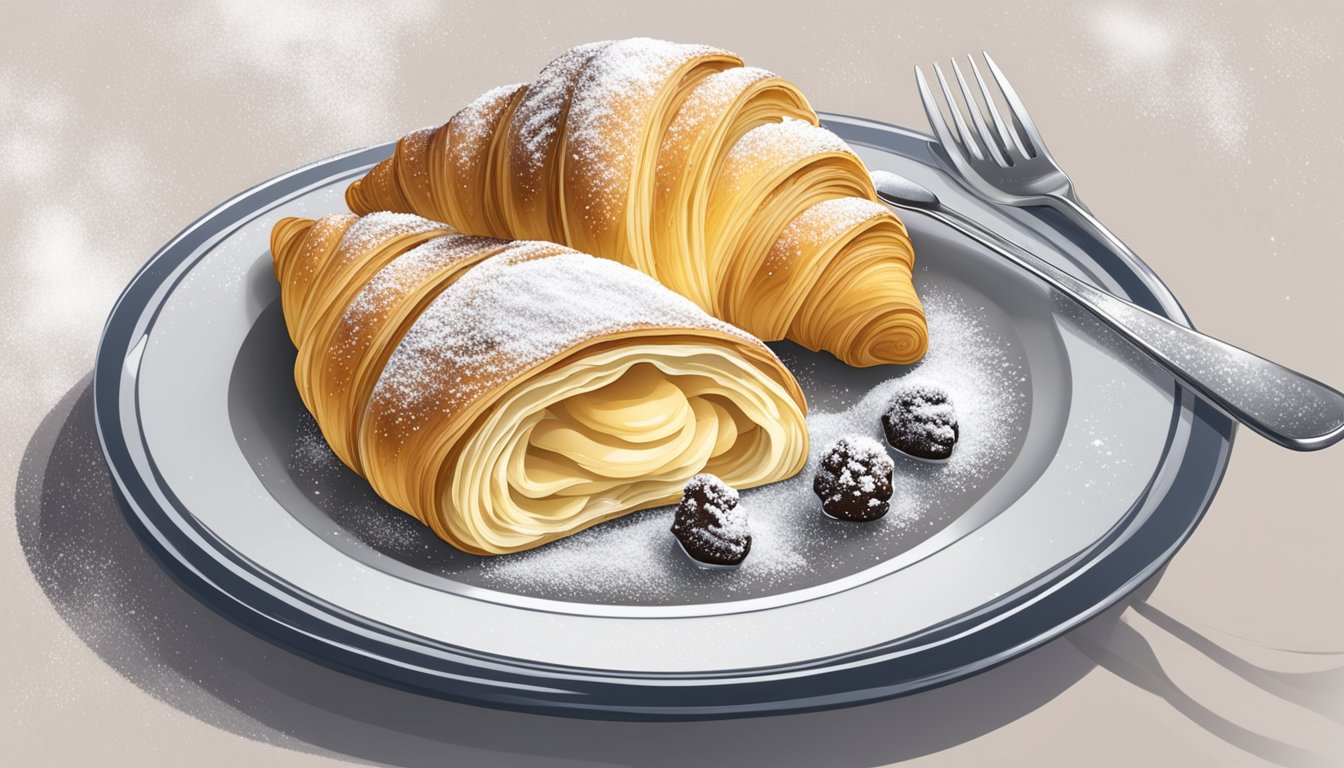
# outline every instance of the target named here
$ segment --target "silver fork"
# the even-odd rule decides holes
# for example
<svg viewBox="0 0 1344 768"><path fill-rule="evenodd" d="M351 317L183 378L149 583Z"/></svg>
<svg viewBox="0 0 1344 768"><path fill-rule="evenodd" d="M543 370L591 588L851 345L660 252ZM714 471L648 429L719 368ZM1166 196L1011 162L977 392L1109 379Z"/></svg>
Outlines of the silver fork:
<svg viewBox="0 0 1344 768"><path fill-rule="evenodd" d="M1153 280L1149 284L1162 285L1150 268L1118 237L1090 212L1077 195L1070 178L1052 157L1021 99L988 53L982 52L988 69L1010 109L1011 124L1003 118L975 60L967 58L976 86L987 108L988 116L977 106L968 83L955 59L950 62L960 93L967 106L970 122L965 121L943 71L935 63L934 71L953 118L955 134L946 123L921 69L915 68L920 97L938 141L937 153L954 167L976 192L998 203L1019 207L1044 205L1057 210L1116 254L1120 259ZM1188 322L1188 318L1170 292L1159 298L1165 309Z"/></svg>
<svg viewBox="0 0 1344 768"><path fill-rule="evenodd" d="M1193 330L1170 292L1159 299L1167 310L1186 322L1182 325L1074 279L1028 253L1024 259L1014 252L995 249L1080 303L1221 410L1272 441L1295 450L1317 450L1344 439L1344 394L1293 370ZM934 72L953 121L950 128L922 70L915 69L920 98L937 139L934 150L972 189L993 202L1019 207L1046 205L1055 208L1139 271L1153 275L1136 254L1089 212L1076 195L1070 179L1051 156L1020 98L987 52L983 57L1010 111L1011 123L1003 118L974 58L967 59L984 105L982 110L955 59L951 67L969 119L965 117L942 69L935 63ZM901 196L902 187L895 184L893 200ZM970 221L990 237L998 237ZM919 206L929 207L920 197Z"/></svg>

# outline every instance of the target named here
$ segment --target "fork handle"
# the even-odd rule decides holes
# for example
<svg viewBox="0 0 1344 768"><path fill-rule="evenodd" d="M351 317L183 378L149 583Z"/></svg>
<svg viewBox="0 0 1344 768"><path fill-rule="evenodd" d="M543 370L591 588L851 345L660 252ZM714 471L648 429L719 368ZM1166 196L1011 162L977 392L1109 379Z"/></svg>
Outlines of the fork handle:
<svg viewBox="0 0 1344 768"><path fill-rule="evenodd" d="M1148 283L1162 285L1161 281L1147 264L1126 244L1097 218L1091 212L1073 190L1070 183L1063 193L1047 194L1042 197L1043 203L1061 213L1086 233L1094 237L1132 268L1138 270L1146 277L1151 278ZM1168 293L1169 301L1165 302L1168 310L1178 313L1184 325L1191 325L1188 316L1173 296Z"/></svg>
<svg viewBox="0 0 1344 768"><path fill-rule="evenodd" d="M945 207L921 210L1005 257L1078 303L1228 415L1272 441L1292 449L1304 451L1322 449L1344 438L1344 394L1314 379L1154 313L1075 278L1046 261ZM1078 208L1095 226L1097 233L1141 264L1128 248L1089 214Z"/></svg>

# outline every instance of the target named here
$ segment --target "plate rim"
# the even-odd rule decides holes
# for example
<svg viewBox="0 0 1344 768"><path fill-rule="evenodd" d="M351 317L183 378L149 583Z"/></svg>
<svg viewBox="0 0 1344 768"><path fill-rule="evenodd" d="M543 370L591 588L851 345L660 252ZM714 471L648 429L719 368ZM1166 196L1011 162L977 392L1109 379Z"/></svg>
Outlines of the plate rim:
<svg viewBox="0 0 1344 768"><path fill-rule="evenodd" d="M1118 602L1163 567L1198 524L1224 478L1237 425L1227 416L1176 383L1172 428L1190 431L1170 488L1147 520L1126 538L1123 520L1104 539L1000 600L910 637L808 662L716 673L655 672L634 673L572 668L464 649L433 648L392 627L351 620L351 616L248 571L245 562L207 544L208 535L181 527L154 497L131 456L128 436L122 429L122 367L143 337L140 328L151 298L183 276L186 257L235 220L230 213L252 211L249 202L282 186L294 192L330 178L336 165L383 159L397 142L388 142L319 160L249 188L211 209L170 240L135 274L114 305L100 338L93 383L96 430L126 518L148 550L189 592L231 620L293 652L351 674L437 697L530 712L616 719L699 719L814 710L878 700L940 685L998 665L1061 634ZM1037 212L1014 209L1017 215L1035 218L1082 246L1113 277L1126 277L1143 292L1130 296L1149 308L1188 325L1184 312L1167 286L1142 262L1121 262L1086 235ZM821 113L824 123L880 141L883 136L926 148L931 137L905 128L858 117ZM1178 480L1197 469L1201 478L1192 507L1166 511ZM891 675L916 652L922 655L924 673ZM1154 478L1172 467L1169 443ZM991 624L999 641L990 644L981 632ZM1148 502L1147 493L1131 509L1127 520ZM1189 467L1192 453L1208 466ZM1047 601L1054 620L1041 619ZM851 134L849 143L869 143Z"/></svg>

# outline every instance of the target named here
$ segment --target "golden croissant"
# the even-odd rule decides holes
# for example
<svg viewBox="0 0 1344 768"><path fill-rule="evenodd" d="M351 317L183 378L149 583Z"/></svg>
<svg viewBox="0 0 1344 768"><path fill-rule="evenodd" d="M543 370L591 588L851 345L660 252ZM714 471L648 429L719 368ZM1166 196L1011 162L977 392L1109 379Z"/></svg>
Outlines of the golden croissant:
<svg viewBox="0 0 1344 768"><path fill-rule="evenodd" d="M765 345L635 270L555 244L470 236L414 215L382 212L366 216L334 215L318 220L287 218L273 226L271 245L286 325L298 351L294 371L299 393L335 454L388 502L420 520L448 542L471 553L498 554L527 549L634 510L674 502L688 478L706 470L741 488L782 480L800 470L808 456L804 397L794 378Z"/></svg>
<svg viewBox="0 0 1344 768"><path fill-rule="evenodd" d="M490 90L439 127L415 131L400 140L393 155L347 189L347 204L357 214L385 210L416 213L472 234L554 241L640 269L721 319L769 342L786 338L814 350L824 349L854 366L915 362L927 348L927 326L912 280L913 249L902 221L878 200L864 163L835 135L818 125L818 117L795 85L717 48L641 39L586 44L567 51L544 68L534 82Z"/></svg>

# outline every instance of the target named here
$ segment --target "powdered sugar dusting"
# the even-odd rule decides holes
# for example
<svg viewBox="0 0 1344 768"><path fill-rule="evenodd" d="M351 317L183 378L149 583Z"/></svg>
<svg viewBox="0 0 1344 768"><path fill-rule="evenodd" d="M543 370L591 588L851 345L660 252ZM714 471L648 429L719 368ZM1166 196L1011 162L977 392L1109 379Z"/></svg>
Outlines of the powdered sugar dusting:
<svg viewBox="0 0 1344 768"><path fill-rule="evenodd" d="M704 473L693 476L684 486L684 493L688 496L694 495L704 499L701 509L714 521L705 527L690 526L686 534L701 540L705 545L736 557L741 555L748 545L750 533L747 513L740 505L740 495L738 491L725 483L715 475Z"/></svg>
<svg viewBox="0 0 1344 768"><path fill-rule="evenodd" d="M846 232L873 218L890 215L889 209L883 205L864 198L854 197L842 197L823 201L812 206L796 217L785 227L771 249L766 261L766 270L773 270L783 263L791 262L802 256L804 246L814 243L836 241Z"/></svg>
<svg viewBox="0 0 1344 768"><path fill-rule="evenodd" d="M567 109L571 92L576 80L594 55L610 45L610 40L581 45L568 50L549 63L540 73L520 102L512 121L516 142L515 147L522 150L514 155L514 161L520 169L531 175L540 172L554 149L562 113Z"/></svg>
<svg viewBox="0 0 1344 768"><path fill-rule="evenodd" d="M400 255L371 278L347 308L342 321L351 329L366 327L372 317L388 311L390 302L404 295L433 274L463 259L479 253L485 248L504 248L508 241L454 233L430 240Z"/></svg>
<svg viewBox="0 0 1344 768"><path fill-rule="evenodd" d="M894 464L884 448L874 439L865 435L848 435L841 438L826 449L831 450L832 446L848 456L836 475L828 478L830 495L826 498L828 504L846 495L860 496L874 493L877 489L877 481L868 467L872 467L885 474L894 471ZM868 500L868 506L873 507L881 504L882 500L874 497Z"/></svg>
<svg viewBox="0 0 1344 768"><path fill-rule="evenodd" d="M672 73L684 63L698 57L726 53L710 46L679 44L646 38L632 38L610 44L593 57L581 75L574 91L567 119L568 150L572 159L580 164L594 196L585 214L595 226L611 223L619 213L618 204L625 194L643 129L648 106Z"/></svg>
<svg viewBox="0 0 1344 768"><path fill-rule="evenodd" d="M346 227L359 218L351 214L334 214L318 219L309 231L306 241L303 245L302 256L293 260L297 262L292 268L298 270L297 274L302 282L308 282L323 263L314 253L315 248L314 243L327 241L327 237L340 227Z"/></svg>
<svg viewBox="0 0 1344 768"><path fill-rule="evenodd" d="M851 149L837 136L829 130L795 118L787 118L780 122L760 125L744 134L732 148L725 160L722 175L735 189L748 180L750 172L765 163L773 167L779 165L779 158L800 158L823 153L838 152L853 154Z"/></svg>
<svg viewBox="0 0 1344 768"><path fill-rule="evenodd" d="M397 151L401 156L404 163L401 167L401 172L411 174L422 187L428 187L430 183L430 176L428 163L423 162L420 153L428 151L429 143L441 126L429 126L410 132L398 144Z"/></svg>
<svg viewBox="0 0 1344 768"><path fill-rule="evenodd" d="M946 445L953 443L957 436L954 402L941 389L922 381L901 388L897 394L903 400L909 403L908 411L901 420L901 428L914 431L921 442Z"/></svg>
<svg viewBox="0 0 1344 768"><path fill-rule="evenodd" d="M418 142L412 140L427 140L442 126L434 125L430 125L412 131L404 137L408 142L413 144Z"/></svg>
<svg viewBox="0 0 1344 768"><path fill-rule="evenodd" d="M746 546L742 539L729 532L732 531L742 531L744 536L748 529L746 512L740 507L736 507L719 516L720 524L700 529L692 529L686 535L698 540L705 546L735 557L740 556Z"/></svg>
<svg viewBox="0 0 1344 768"><path fill-rule="evenodd" d="M684 486L684 491L688 493L699 493L704 492L712 496L722 495L723 501L735 504L740 501L740 495L738 491L725 483L718 477L710 473L701 473L692 477Z"/></svg>
<svg viewBox="0 0 1344 768"><path fill-rule="evenodd" d="M812 452L805 469L790 480L740 492L740 505L751 517L752 551L735 572L694 571L668 532L674 507L638 512L528 552L490 559L482 565L482 582L495 588L595 602L678 603L754 596L844 576L903 552L947 525L998 478L1010 463L1027 420L1026 369L1020 354L987 319L983 309L969 305L957 294L936 288L925 292L924 302L930 328L930 351L919 365L878 384L846 407L828 412L814 406L807 420ZM839 437L871 438L871 445L894 460L892 510L880 520L858 524L825 517L811 487L823 453ZM881 441L880 416L897 388L924 382L937 383L956 399L962 437L951 459L934 465L888 450ZM808 391L826 386L810 382L809 363L783 356Z"/></svg>
<svg viewBox="0 0 1344 768"><path fill-rule="evenodd" d="M324 533L333 539L345 535L359 541L370 543L383 553L401 557L423 557L443 553L444 545L416 518L390 506L374 495L364 479L356 476L336 457L311 414L305 410L300 414L294 441L286 463L292 475L307 493L321 500L324 515L337 522L337 528Z"/></svg>
<svg viewBox="0 0 1344 768"><path fill-rule="evenodd" d="M716 120L738 95L757 82L775 76L772 72L756 67L735 67L712 74L700 82L687 96L678 112L677 119L672 121L664 138L664 146L680 140L687 134L696 135L709 120Z"/></svg>
<svg viewBox="0 0 1344 768"><path fill-rule="evenodd" d="M426 403L451 410L465 406L484 393L549 358L587 340L622 331L649 327L715 330L751 339L740 331L705 314L699 307L634 269L546 242L520 241L475 266L424 309L387 363L372 396L376 406L412 423L423 417Z"/></svg>
<svg viewBox="0 0 1344 768"><path fill-rule="evenodd" d="M1192 149L1214 149L1241 162L1251 128L1248 79L1259 76L1234 42L1212 35L1206 15L1183 6L1180 14L1119 5L1105 5L1084 11L1082 19L1095 44L1088 51L1097 58L1095 66L1072 66L1085 80L1089 93L1106 93L1111 100L1121 99L1133 104L1137 113L1157 127L1181 134L1193 133L1202 140L1189 142Z"/></svg>
<svg viewBox="0 0 1344 768"><path fill-rule="evenodd" d="M344 235L338 247L338 252L353 255L360 254L372 247L395 237L439 230L452 231L447 225L429 220L413 214L380 211L358 218L349 228Z"/></svg>
<svg viewBox="0 0 1344 768"><path fill-rule="evenodd" d="M466 171L480 158L485 145L491 141L502 111L516 92L527 86L521 82L490 89L458 112L451 120L453 155L459 169Z"/></svg>

